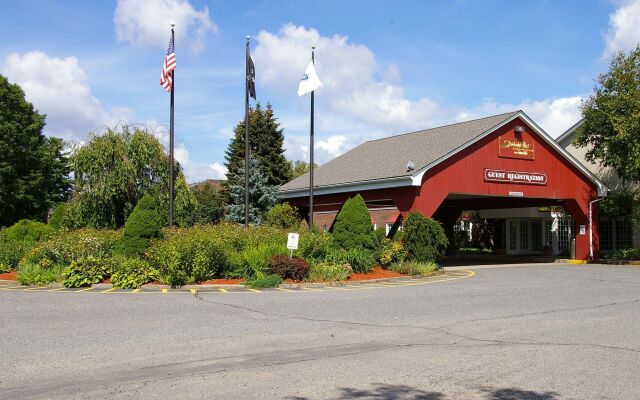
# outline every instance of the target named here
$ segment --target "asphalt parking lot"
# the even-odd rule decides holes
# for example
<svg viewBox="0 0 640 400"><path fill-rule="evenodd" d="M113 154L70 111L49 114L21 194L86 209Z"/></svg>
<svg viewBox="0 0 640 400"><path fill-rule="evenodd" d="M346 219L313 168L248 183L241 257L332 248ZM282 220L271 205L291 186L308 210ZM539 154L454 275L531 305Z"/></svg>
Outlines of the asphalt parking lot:
<svg viewBox="0 0 640 400"><path fill-rule="evenodd" d="M640 390L640 267L551 264L477 268L471 277L420 285L373 287L368 290L332 290L253 293L185 293L178 295L115 293L104 295L15 290L0 290L0 399L200 399L328 399L359 398L382 399L639 399Z"/></svg>

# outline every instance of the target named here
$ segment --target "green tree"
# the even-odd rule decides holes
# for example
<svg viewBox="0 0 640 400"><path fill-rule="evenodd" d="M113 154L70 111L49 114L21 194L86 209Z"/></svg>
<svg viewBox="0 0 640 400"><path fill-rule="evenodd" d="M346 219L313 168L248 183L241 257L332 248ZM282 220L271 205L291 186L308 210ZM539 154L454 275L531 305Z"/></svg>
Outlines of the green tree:
<svg viewBox="0 0 640 400"><path fill-rule="evenodd" d="M448 240L444 231L440 223L432 219L425 217L421 212L410 212L405 225L404 236L405 245L410 259L414 261L423 262L433 262L444 253L448 245Z"/></svg>
<svg viewBox="0 0 640 400"><path fill-rule="evenodd" d="M297 208L287 203L281 203L273 206L266 214L266 220L267 224L286 229L299 229L300 221Z"/></svg>
<svg viewBox="0 0 640 400"><path fill-rule="evenodd" d="M249 165L249 179L250 183L249 198L249 222L252 224L260 224L266 212L276 204L277 200L277 187L267 183L267 179L260 172L258 159L252 158ZM225 207L226 214L225 219L230 222L244 223L245 215L244 163L241 161L240 166L241 174L229 173L228 177L231 182L239 182L229 186L229 192L231 203Z"/></svg>
<svg viewBox="0 0 640 400"><path fill-rule="evenodd" d="M284 136L283 131L274 115L271 105L267 105L266 110L258 103L254 109L250 109L249 118L250 147L251 155L258 160L261 174L265 177L268 185L279 186L289 181L291 172L290 164L284 155ZM245 123L244 119L237 124L234 130L234 137L231 141L225 153L226 166L229 172L228 180L226 184L227 188L238 183L234 181L235 177L242 175L241 166L244 162L245 152Z"/></svg>
<svg viewBox="0 0 640 400"><path fill-rule="evenodd" d="M192 218L193 223L197 224L218 223L224 216L224 208L226 204L226 196L222 189L208 182L203 182L203 183L193 186L191 190L197 202Z"/></svg>
<svg viewBox="0 0 640 400"><path fill-rule="evenodd" d="M303 175L309 172L309 164L304 161L300 160L298 160L293 162L289 160L289 164L291 171L291 179L294 179ZM314 165L314 169L318 167L318 166L315 162Z"/></svg>
<svg viewBox="0 0 640 400"><path fill-rule="evenodd" d="M97 228L117 228L123 225L140 198L146 194L151 194L158 199L158 206L165 223L168 219L168 204L169 166L168 157L162 145L151 133L136 128L132 132L125 124L120 131L109 129L101 136L92 135L88 143L78 149L71 157L71 161L75 179L74 191L67 213L72 215L68 218L77 227L87 226ZM175 197L175 220L177 225L184 225L196 202L189 190L180 166L176 162Z"/></svg>
<svg viewBox="0 0 640 400"><path fill-rule="evenodd" d="M26 101L24 92L18 85L9 83L5 76L0 75L0 226L8 226L23 218L42 219L50 206L65 199L70 188L68 178L69 170L68 161L62 140L57 138L48 138L43 135L46 116L39 114L32 104Z"/></svg>
<svg viewBox="0 0 640 400"><path fill-rule="evenodd" d="M152 239L161 237L162 219L158 212L156 201L152 196L147 194L143 196L137 204L125 223L123 235L120 241L116 247L116 253L126 257L138 257L142 256L149 246Z"/></svg>
<svg viewBox="0 0 640 400"><path fill-rule="evenodd" d="M640 181L640 44L627 55L621 52L614 55L610 63L609 72L599 75L594 92L581 106L582 113L585 122L576 135L575 143L579 146L590 146L586 154L587 160L615 168L623 183L634 181Z"/></svg>
<svg viewBox="0 0 640 400"><path fill-rule="evenodd" d="M347 200L342 207L336 218L333 229L333 239L338 245L347 250L359 247L370 250L375 249L377 244L377 237L374 231L369 211L361 195L357 195Z"/></svg>

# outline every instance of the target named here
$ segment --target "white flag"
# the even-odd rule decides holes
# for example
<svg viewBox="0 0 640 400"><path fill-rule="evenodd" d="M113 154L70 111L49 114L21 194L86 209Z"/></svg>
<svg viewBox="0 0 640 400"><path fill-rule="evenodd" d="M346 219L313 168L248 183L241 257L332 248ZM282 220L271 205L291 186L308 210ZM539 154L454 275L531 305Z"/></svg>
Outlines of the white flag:
<svg viewBox="0 0 640 400"><path fill-rule="evenodd" d="M317 89L323 85L318 78L314 66L313 62L310 62L303 75L301 79L299 84L298 95L301 96L305 94L309 93Z"/></svg>

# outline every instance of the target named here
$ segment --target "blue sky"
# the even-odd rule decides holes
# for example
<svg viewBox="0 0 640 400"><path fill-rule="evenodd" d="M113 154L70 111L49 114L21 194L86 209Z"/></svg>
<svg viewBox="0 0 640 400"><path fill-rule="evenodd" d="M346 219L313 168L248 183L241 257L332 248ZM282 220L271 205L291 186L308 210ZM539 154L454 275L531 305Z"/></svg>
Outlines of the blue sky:
<svg viewBox="0 0 640 400"><path fill-rule="evenodd" d="M159 76L169 37L169 22L177 23L176 118L177 159L184 165L189 181L224 177L224 152L236 123L244 117L244 35L251 35L258 101L271 104L285 131L287 156L292 159L307 159L309 98L296 96L297 83L309 60L311 44L317 44L317 72L325 86L316 92L317 156L322 163L366 140L522 108L554 137L579 120L579 102L592 91L597 74L606 70L611 52L632 49L640 39L640 0L626 1L320 1L212 1L162 0L78 1L4 0L0 18L0 73L24 87L28 99L49 118L45 133L60 136L71 142L82 142L90 132L98 132L121 121L142 124L152 129L166 144L169 96L159 86Z"/></svg>

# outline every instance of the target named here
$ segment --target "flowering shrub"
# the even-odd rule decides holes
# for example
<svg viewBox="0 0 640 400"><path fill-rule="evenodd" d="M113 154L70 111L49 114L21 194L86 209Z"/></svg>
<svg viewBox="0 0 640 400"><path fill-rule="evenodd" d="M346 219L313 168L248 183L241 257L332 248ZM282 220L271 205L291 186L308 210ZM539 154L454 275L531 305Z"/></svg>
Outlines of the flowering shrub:
<svg viewBox="0 0 640 400"><path fill-rule="evenodd" d="M402 243L400 242L388 239L384 239L380 242L379 257L379 261L382 266L388 266L394 263L402 262L406 257L406 251Z"/></svg>
<svg viewBox="0 0 640 400"><path fill-rule="evenodd" d="M115 288L131 289L135 289L139 288L143 285L158 278L158 272L149 265L149 263L143 260L135 259L126 259L114 267L114 271L111 276L111 282Z"/></svg>
<svg viewBox="0 0 640 400"><path fill-rule="evenodd" d="M171 230L166 230L164 239L154 241L148 250L146 255L152 266L158 269L160 280L164 283L174 286L179 286L207 280L224 271L228 266L228 261L221 238L211 234L206 227L193 227L191 228L179 228Z"/></svg>
<svg viewBox="0 0 640 400"><path fill-rule="evenodd" d="M104 279L108 278L110 274L111 266L108 262L89 256L72 262L70 266L64 271L64 275L63 286L70 288L81 287L102 282Z"/></svg>
<svg viewBox="0 0 640 400"><path fill-rule="evenodd" d="M305 259L313 264L323 262L331 247L335 247L332 243L332 238L329 234L323 233L306 233L300 236L300 241L298 250L298 254Z"/></svg>
<svg viewBox="0 0 640 400"><path fill-rule="evenodd" d="M118 231L98 230L87 228L74 231L59 231L54 235L45 241L39 243L28 252L20 261L20 268L27 264L42 265L44 264L68 266L74 261L84 258L91 257L99 259L109 259L113 256L113 251L122 234Z"/></svg>
<svg viewBox="0 0 640 400"><path fill-rule="evenodd" d="M310 265L305 260L299 257L294 257L290 258L287 256L274 256L269 259L268 263L271 273L279 275L284 279L288 278L299 281L303 280L309 272Z"/></svg>

